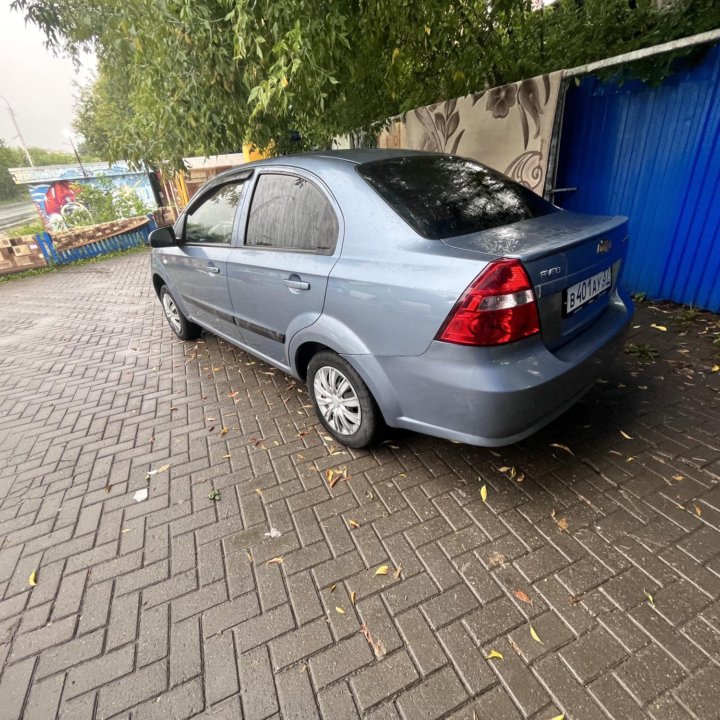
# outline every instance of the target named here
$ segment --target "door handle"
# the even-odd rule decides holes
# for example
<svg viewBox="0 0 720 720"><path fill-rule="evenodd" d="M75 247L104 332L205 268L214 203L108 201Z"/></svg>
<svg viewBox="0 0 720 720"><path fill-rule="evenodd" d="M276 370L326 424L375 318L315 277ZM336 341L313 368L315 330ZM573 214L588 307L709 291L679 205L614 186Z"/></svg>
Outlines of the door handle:
<svg viewBox="0 0 720 720"><path fill-rule="evenodd" d="M291 277L283 280L283 284L289 288L293 290L309 290L311 286L309 282L302 281L298 279L294 279Z"/></svg>
<svg viewBox="0 0 720 720"><path fill-rule="evenodd" d="M213 265L208 265L207 268L207 272L211 274L219 274L221 269Z"/></svg>

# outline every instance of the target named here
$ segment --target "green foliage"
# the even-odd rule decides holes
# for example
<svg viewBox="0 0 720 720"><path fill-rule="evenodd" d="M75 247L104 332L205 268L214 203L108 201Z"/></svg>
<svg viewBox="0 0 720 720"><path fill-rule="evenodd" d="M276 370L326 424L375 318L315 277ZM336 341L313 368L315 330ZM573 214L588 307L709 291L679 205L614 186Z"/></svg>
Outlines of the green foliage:
<svg viewBox="0 0 720 720"><path fill-rule="evenodd" d="M32 222L6 230L5 233L11 237L22 237L28 235L36 235L45 231L47 229L39 218Z"/></svg>
<svg viewBox="0 0 720 720"><path fill-rule="evenodd" d="M48 0L15 0L13 5L44 30L51 46L74 52L93 46L99 58L99 78L83 93L75 123L94 152L109 160L122 159L181 167L182 156L238 151L246 140L265 148L271 141L276 152L326 146L334 135L369 126L404 110L562 68L575 66L720 26L720 4L715 0L675 0L659 11L655 0L563 0L533 13L530 0L458 0L452 4L439 0L328 0L322 3L296 0ZM632 66L640 76L655 81L668 72L672 56ZM292 144L289 130L299 130L303 142Z"/></svg>
<svg viewBox="0 0 720 720"><path fill-rule="evenodd" d="M16 186L8 170L8 168L17 166L17 156L14 148L10 148L5 145L4 141L0 140L0 202L18 199L22 197L22 188Z"/></svg>
<svg viewBox="0 0 720 720"><path fill-rule="evenodd" d="M29 147L28 150L35 166L67 164L76 164L76 159L74 154L70 152L48 150L43 148L33 147ZM21 155L22 160L18 166L23 166L27 164L22 153Z"/></svg>
<svg viewBox="0 0 720 720"><path fill-rule="evenodd" d="M69 227L85 226L146 214L150 211L131 188L115 186L108 178L97 178L92 184L88 183L76 186L76 201L87 209L65 214L65 220Z"/></svg>

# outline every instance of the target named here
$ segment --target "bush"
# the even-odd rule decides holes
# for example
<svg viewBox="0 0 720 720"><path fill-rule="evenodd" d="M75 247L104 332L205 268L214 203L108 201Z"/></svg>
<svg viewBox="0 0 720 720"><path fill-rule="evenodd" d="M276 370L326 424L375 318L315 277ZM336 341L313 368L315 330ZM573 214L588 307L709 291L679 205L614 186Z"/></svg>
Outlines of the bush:
<svg viewBox="0 0 720 720"><path fill-rule="evenodd" d="M68 227L76 227L97 224L147 214L151 209L146 206L132 189L122 186L117 186L107 178L97 178L93 184L76 185L76 201L87 209L82 209L63 215Z"/></svg>

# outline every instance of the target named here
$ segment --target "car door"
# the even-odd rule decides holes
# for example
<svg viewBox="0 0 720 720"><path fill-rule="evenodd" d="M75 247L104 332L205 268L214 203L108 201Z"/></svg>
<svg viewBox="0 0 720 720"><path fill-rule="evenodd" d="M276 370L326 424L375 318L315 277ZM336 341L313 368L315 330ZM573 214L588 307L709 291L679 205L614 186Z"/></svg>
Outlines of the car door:
<svg viewBox="0 0 720 720"><path fill-rule="evenodd" d="M229 286L235 321L241 329L246 343L256 352L284 365L289 364L286 352L287 341L299 330L312 324L322 313L329 273L337 259L341 226L338 208L327 189L308 174L295 171L267 169L257 176L248 210L243 244L232 251L228 264Z"/></svg>
<svg viewBox="0 0 720 720"><path fill-rule="evenodd" d="M240 341L241 335L233 320L232 309L228 286L227 263L231 248L236 213L239 206L244 187L244 181L233 181L211 188L192 203L179 224L180 244L164 255L172 278L181 295L185 307L191 318L207 329Z"/></svg>

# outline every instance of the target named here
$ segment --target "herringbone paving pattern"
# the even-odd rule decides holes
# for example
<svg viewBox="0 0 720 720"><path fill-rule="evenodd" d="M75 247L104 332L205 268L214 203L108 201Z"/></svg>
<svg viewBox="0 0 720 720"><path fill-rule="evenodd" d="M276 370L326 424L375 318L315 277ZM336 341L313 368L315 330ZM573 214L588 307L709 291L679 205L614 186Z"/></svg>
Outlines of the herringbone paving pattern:
<svg viewBox="0 0 720 720"><path fill-rule="evenodd" d="M641 307L631 342L658 348L655 362L625 354L581 404L534 438L495 452L398 432L371 452L348 452L325 437L297 383L210 335L186 345L170 334L149 284L148 256L140 254L0 286L4 325L0 346L0 710L1 718L156 718L339 719L522 718L706 720L720 716L720 373L712 373L716 317L684 318L666 307ZM138 503L133 495L144 488L149 498Z"/></svg>

